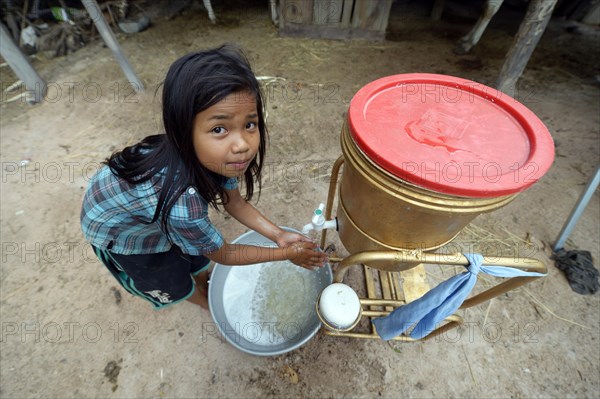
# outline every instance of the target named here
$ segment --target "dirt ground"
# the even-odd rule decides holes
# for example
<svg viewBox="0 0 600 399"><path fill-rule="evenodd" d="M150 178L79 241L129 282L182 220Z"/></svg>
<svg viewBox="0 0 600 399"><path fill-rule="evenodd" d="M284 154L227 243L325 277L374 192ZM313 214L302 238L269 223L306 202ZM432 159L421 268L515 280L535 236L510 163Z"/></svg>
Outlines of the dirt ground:
<svg viewBox="0 0 600 399"><path fill-rule="evenodd" d="M79 228L79 211L84 188L101 160L115 150L160 130L160 104L153 92L173 60L190 51L235 41L248 50L258 76L278 77L267 86L270 138L263 192L256 206L278 224L299 228L307 222L313 207L326 199L329 169L340 153L339 134L351 96L366 83L387 75L412 72L443 73L493 85L518 24L502 12L470 55L457 57L452 50L457 39L469 29L473 21L445 19L439 23L428 20L426 7L411 2L394 6L386 42L316 40L280 37L268 16L266 0L264 5L225 10L215 7L221 22L212 26L201 7L192 7L170 21L157 15L150 29L135 35L118 34L122 48L147 88L144 94L133 94L109 50L98 40L65 57L34 61L35 68L50 83L47 101L33 107L19 102L1 104L1 148L2 176L1 213L2 254L0 306L2 330L0 360L0 396L4 398L263 397L600 397L600 328L599 295L581 296L571 290L565 278L549 258L553 241L600 160L600 94L598 76L600 32L593 28L568 32L561 21L552 21L520 82L518 98L546 123L556 142L556 161L547 175L505 208L478 218L459 240L480 244L491 240L522 249L548 264L549 276L465 312L466 326L426 342L389 344L383 341L336 338L319 333L300 349L277 357L255 357L239 351L216 335L210 315L187 302L159 311L123 291L87 248ZM567 243L567 249L589 249L597 265L600 254L600 202L596 193ZM213 213L212 219L230 241L246 229L222 214ZM16 79L8 68L1 68L3 88Z"/></svg>

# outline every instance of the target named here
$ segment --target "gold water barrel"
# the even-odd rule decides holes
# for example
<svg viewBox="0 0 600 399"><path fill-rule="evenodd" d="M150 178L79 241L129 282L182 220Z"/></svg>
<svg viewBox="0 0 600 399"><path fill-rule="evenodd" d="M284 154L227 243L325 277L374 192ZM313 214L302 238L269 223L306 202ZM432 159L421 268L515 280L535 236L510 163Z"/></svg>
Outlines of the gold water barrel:
<svg viewBox="0 0 600 399"><path fill-rule="evenodd" d="M554 158L554 144L546 127L530 110L516 100L496 90L472 81L443 75L423 74L402 74L379 79L363 87L353 98L341 134L341 146L345 161L339 190L337 214L340 239L350 253L369 250L436 249L451 241L479 214L495 210L511 202L517 194L533 184L550 168Z"/></svg>

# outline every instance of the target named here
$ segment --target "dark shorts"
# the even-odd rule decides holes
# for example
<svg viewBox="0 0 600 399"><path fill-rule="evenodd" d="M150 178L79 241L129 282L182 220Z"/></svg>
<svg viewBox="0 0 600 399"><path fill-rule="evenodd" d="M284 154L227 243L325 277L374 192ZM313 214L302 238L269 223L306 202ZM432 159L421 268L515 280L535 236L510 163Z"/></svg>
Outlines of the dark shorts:
<svg viewBox="0 0 600 399"><path fill-rule="evenodd" d="M208 269L211 260L203 256L193 256L182 253L177 247L173 247L170 251L162 253L139 255L123 255L100 249L92 246L97 256L113 275L125 290L136 296L140 296L153 304L156 309L185 300L194 292L195 284L193 277L203 271Z"/></svg>

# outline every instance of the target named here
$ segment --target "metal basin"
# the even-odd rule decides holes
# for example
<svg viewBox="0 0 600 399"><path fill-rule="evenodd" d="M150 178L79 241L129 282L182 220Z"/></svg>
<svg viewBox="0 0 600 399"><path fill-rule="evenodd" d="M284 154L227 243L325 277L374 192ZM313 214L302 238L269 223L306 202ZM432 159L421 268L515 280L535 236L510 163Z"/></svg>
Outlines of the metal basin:
<svg viewBox="0 0 600 399"><path fill-rule="evenodd" d="M311 339L322 325L315 311L315 304L318 296L323 289L332 283L332 274L330 266L326 265L317 271L309 271L302 269L289 269L284 272L293 276L300 284L294 284L292 280L269 286L265 286L263 282L275 279L276 266L272 263L243 266L228 266L216 264L211 275L208 293L209 304L212 317L221 335L232 345L242 351L258 356L273 356L282 354L296 349ZM280 320L257 316L257 298L270 298L271 302L276 301L275 313L286 306L286 301L291 301L300 294L308 309L302 306L302 312L298 312L298 318L294 318L295 312ZM233 241L232 243L276 247L275 243L256 232L250 230ZM264 287L271 287L272 293L264 292ZM288 231L299 232L291 228L281 227ZM285 294L277 292L285 287ZM298 266L288 266L294 268Z"/></svg>

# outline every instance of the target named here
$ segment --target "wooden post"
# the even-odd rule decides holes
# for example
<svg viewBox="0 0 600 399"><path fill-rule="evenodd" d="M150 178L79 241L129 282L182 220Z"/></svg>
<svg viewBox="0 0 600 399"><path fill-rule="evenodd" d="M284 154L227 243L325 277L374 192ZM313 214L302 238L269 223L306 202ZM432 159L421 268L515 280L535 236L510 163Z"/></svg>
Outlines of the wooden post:
<svg viewBox="0 0 600 399"><path fill-rule="evenodd" d="M123 71L126 77L136 92L141 92L144 90L144 86L138 78L134 70L123 53L119 44L112 31L108 25L96 1L97 0L82 0L82 2L95 25L107 46L113 53L113 54Z"/></svg>
<svg viewBox="0 0 600 399"><path fill-rule="evenodd" d="M528 8L524 19L520 26L517 34L510 49L507 54L496 84L497 89L513 97L517 94L516 85L526 66L549 21L557 0L532 0Z"/></svg>
<svg viewBox="0 0 600 399"><path fill-rule="evenodd" d="M19 48L14 42L10 34L4 25L0 21L0 54L23 83L33 96L29 95L27 97L28 102L33 103L41 102L45 95L47 87L46 83L39 75Z"/></svg>

